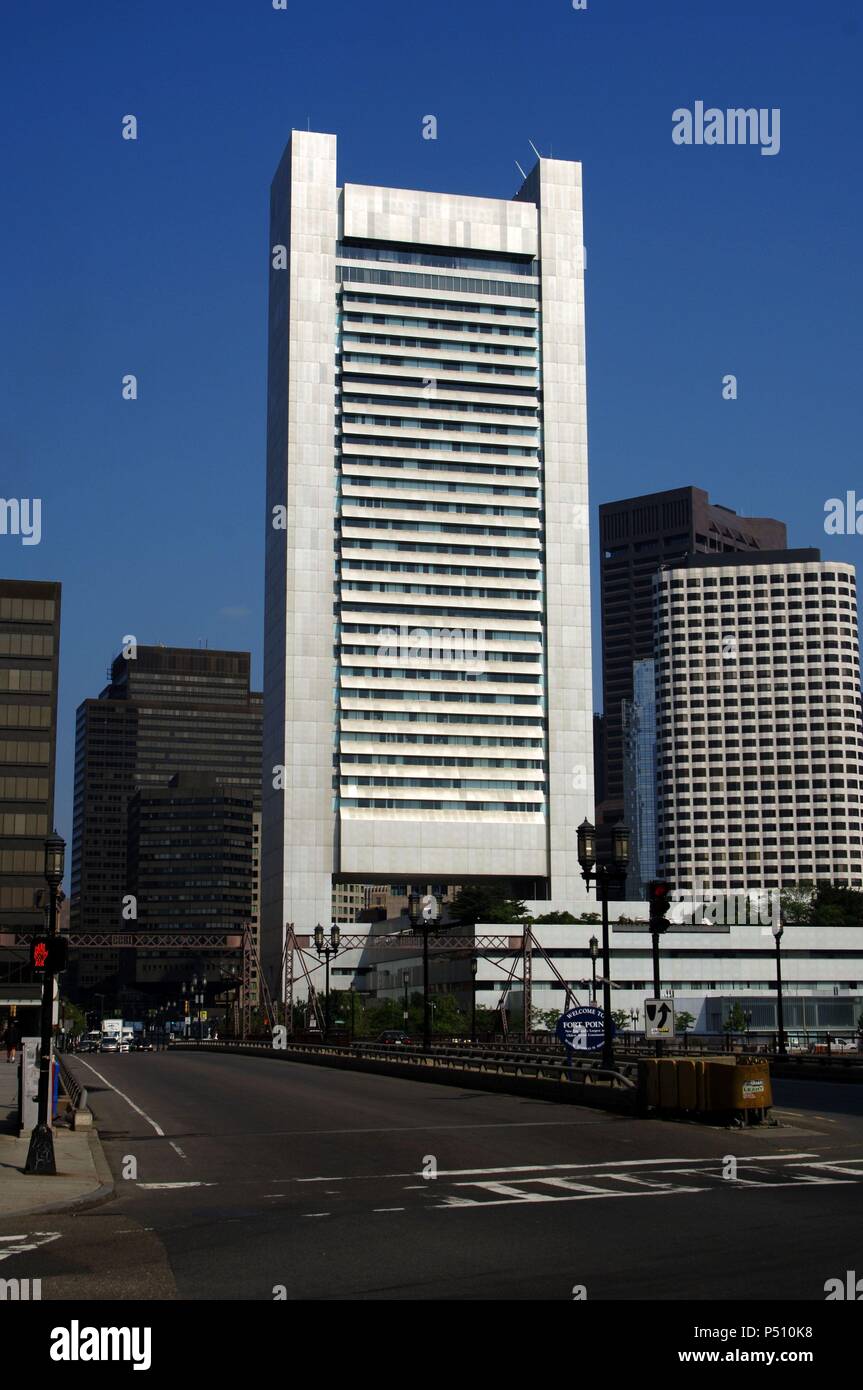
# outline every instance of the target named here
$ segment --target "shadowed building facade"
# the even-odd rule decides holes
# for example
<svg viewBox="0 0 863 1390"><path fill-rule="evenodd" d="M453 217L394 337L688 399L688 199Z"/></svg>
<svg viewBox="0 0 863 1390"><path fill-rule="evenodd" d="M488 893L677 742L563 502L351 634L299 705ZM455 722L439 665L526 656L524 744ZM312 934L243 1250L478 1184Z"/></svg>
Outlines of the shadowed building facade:
<svg viewBox="0 0 863 1390"><path fill-rule="evenodd" d="M129 802L137 793L166 788L177 773L214 778L220 787L232 790L249 804L249 837L253 834L252 816L260 810L261 697L250 689L249 653L139 645L132 660L119 655L111 665L109 683L98 699L85 700L77 711L75 796L71 890L71 930L75 931L119 931L130 928L130 920L123 917L123 898L130 894L128 852ZM117 953L86 952L77 961L79 987L87 988L117 971Z"/></svg>
<svg viewBox="0 0 863 1390"><path fill-rule="evenodd" d="M49 893L44 877L45 839L53 831L61 602L61 585L55 582L0 580L0 938L7 936L7 944L0 945L0 1005L32 1005L38 1000L42 985L31 977L28 946L14 946L13 933L34 934L45 928ZM36 1026L36 1013L23 1017L27 1027Z"/></svg>

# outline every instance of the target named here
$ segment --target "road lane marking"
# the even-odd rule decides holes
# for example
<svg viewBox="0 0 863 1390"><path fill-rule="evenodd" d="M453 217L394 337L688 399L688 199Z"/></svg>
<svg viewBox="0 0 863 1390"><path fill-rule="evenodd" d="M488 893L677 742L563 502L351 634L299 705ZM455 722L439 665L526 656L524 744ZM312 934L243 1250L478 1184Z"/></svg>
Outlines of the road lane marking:
<svg viewBox="0 0 863 1390"><path fill-rule="evenodd" d="M616 1191L600 1189L594 1192L587 1192L569 1196L555 1196L551 1194L532 1194L528 1195L521 1193L515 1197L504 1197L492 1200L488 1200L453 1197L445 1200L436 1208L446 1210L466 1207L479 1208L494 1207L502 1205L525 1205L530 1201L555 1202L567 1202L609 1199L629 1199L659 1197L674 1195L703 1194L709 1190L705 1188L685 1187L659 1191ZM490 1184L464 1184L484 1187L495 1186ZM500 1187L505 1188L506 1184L499 1184Z"/></svg>
<svg viewBox="0 0 863 1390"><path fill-rule="evenodd" d="M169 1141L170 1145L175 1151L182 1159L187 1160L187 1157L181 1148L173 1141Z"/></svg>
<svg viewBox="0 0 863 1390"><path fill-rule="evenodd" d="M388 1208L376 1208L372 1210L376 1213L401 1212L407 1209L403 1207L392 1207Z"/></svg>
<svg viewBox="0 0 863 1390"><path fill-rule="evenodd" d="M448 1170L438 1169L437 1178L490 1174L499 1174L601 1169L654 1166L677 1164L698 1164L721 1163L722 1159L718 1155L702 1158L679 1158L675 1157L633 1160L613 1160L594 1162L555 1164L526 1164L500 1167ZM738 1162L747 1164L768 1160L787 1162L793 1160L814 1159L818 1155L810 1153L779 1154L738 1156Z"/></svg>
<svg viewBox="0 0 863 1390"><path fill-rule="evenodd" d="M100 1080L125 1101L132 1109L146 1120L160 1137L165 1137L163 1129L126 1095L122 1092L87 1062L78 1056L76 1060L93 1072Z"/></svg>
<svg viewBox="0 0 863 1390"><path fill-rule="evenodd" d="M60 1232L33 1232L29 1240L27 1235L12 1237L3 1237L7 1240L16 1240L18 1244L6 1246L0 1250L0 1261L22 1254L31 1252L62 1237Z"/></svg>
<svg viewBox="0 0 863 1390"><path fill-rule="evenodd" d="M306 1213L302 1214L304 1218L319 1217L325 1217L330 1215L330 1212L315 1212L311 1213Z"/></svg>
<svg viewBox="0 0 863 1390"><path fill-rule="evenodd" d="M147 1190L170 1190L194 1188L209 1187L213 1187L218 1185L214 1182L192 1181L175 1181L171 1182L150 1182L152 1183L139 1182L136 1184L137 1188Z"/></svg>

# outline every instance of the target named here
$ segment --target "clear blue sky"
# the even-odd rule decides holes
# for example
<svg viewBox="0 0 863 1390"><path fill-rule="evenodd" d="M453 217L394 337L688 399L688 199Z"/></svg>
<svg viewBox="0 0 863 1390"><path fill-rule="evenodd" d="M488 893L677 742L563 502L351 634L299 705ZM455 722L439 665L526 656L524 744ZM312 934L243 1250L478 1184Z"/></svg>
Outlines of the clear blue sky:
<svg viewBox="0 0 863 1390"><path fill-rule="evenodd" d="M336 132L341 180L508 197L537 148L584 164L592 503L690 482L736 510L785 518L793 544L821 544L828 555L856 561L860 540L823 535L825 498L863 485L861 458L861 84L863 33L858 0L590 0L582 13L569 0L289 1L286 13L262 0L90 0L85 4L15 5L0 20L4 211L0 225L4 293L0 403L0 495L43 498L43 540L32 548L0 535L0 575L61 580L64 587L57 825L70 836L75 707L103 686L105 669L127 632L144 642L250 649L260 684L263 587L267 218L269 181L292 126ZM781 108L781 150L767 158L756 148L675 146L671 111L699 100L718 107ZM121 140L121 118L131 112L141 123L137 144ZM138 375L140 400L121 401L121 376ZM721 379L738 375L739 400L722 401ZM426 114L439 118L437 142L420 138Z"/></svg>

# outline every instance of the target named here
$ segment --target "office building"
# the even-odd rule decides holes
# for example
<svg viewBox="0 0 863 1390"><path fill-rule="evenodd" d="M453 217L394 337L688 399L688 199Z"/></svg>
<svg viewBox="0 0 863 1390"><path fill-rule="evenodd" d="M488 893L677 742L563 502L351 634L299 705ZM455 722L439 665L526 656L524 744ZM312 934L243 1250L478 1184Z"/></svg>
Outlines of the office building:
<svg viewBox="0 0 863 1390"><path fill-rule="evenodd" d="M634 900L645 898L648 883L657 877L656 731L655 662L651 659L634 662L633 667L633 698L622 702L624 761L624 819L630 830L630 860L627 878L626 896Z"/></svg>
<svg viewBox="0 0 863 1390"><path fill-rule="evenodd" d="M61 604L61 585L55 582L0 580L0 944L0 1005L19 1008L26 1027L34 1026L40 987L29 968L28 939L46 926L49 891L44 878L45 840L53 830Z"/></svg>
<svg viewBox="0 0 863 1390"><path fill-rule="evenodd" d="M129 919L123 917L123 899L129 893L128 834L129 801L139 792L166 788L176 773L210 776L248 802L251 816L260 809L262 697L251 690L249 653L137 645L134 656L118 655L111 665L109 683L97 699L84 700L77 713L75 797L71 887L71 931L117 932L129 928ZM79 987L89 987L117 971L117 953L86 951L77 963Z"/></svg>
<svg viewBox="0 0 863 1390"><path fill-rule="evenodd" d="M135 924L138 930L176 932L212 927L240 932L251 917L255 893L254 842L254 794L225 786L212 774L178 773L164 786L144 786L130 799L128 809L128 892L134 897L136 912ZM136 980L140 985L182 978L188 957L182 952L136 948ZM235 953L224 953L208 953L205 965L210 980L215 979L222 965L236 959Z"/></svg>
<svg viewBox="0 0 863 1390"><path fill-rule="evenodd" d="M863 888L860 809L863 766L857 607L854 567L822 559L815 549L745 555L693 556L662 568L655 577L657 641L656 650L657 803L659 875L681 889L697 889L700 883L718 889L779 888L806 880Z"/></svg>
<svg viewBox="0 0 863 1390"><path fill-rule="evenodd" d="M653 576L659 566L691 553L716 554L783 549L787 542L785 524L772 519L738 516L732 509L710 502L706 492L696 487L684 487L603 504L599 510L601 557L602 640L605 763L603 817L607 823L620 819L623 812L624 751L621 702L633 698L633 662L653 657Z"/></svg>
<svg viewBox="0 0 863 1390"><path fill-rule="evenodd" d="M265 956L276 966L285 921L312 925L330 912L332 881L418 883L504 877L521 884L525 898L567 901L584 894L573 853L577 824L593 811L593 776L581 169L577 163L541 158L513 199L501 199L337 183L335 136L294 131L273 183L271 205L264 761L263 906ZM285 791L268 776L283 767Z"/></svg>

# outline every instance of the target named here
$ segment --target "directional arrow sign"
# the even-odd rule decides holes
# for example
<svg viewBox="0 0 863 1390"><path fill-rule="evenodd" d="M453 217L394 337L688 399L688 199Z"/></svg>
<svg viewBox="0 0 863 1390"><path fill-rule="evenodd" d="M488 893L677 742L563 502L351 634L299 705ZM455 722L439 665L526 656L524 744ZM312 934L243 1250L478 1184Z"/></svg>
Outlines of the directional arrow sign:
<svg viewBox="0 0 863 1390"><path fill-rule="evenodd" d="M645 1019L645 1035L647 1039L654 1039L673 1038L675 1022L673 1005L664 1000L648 999L644 1001Z"/></svg>

